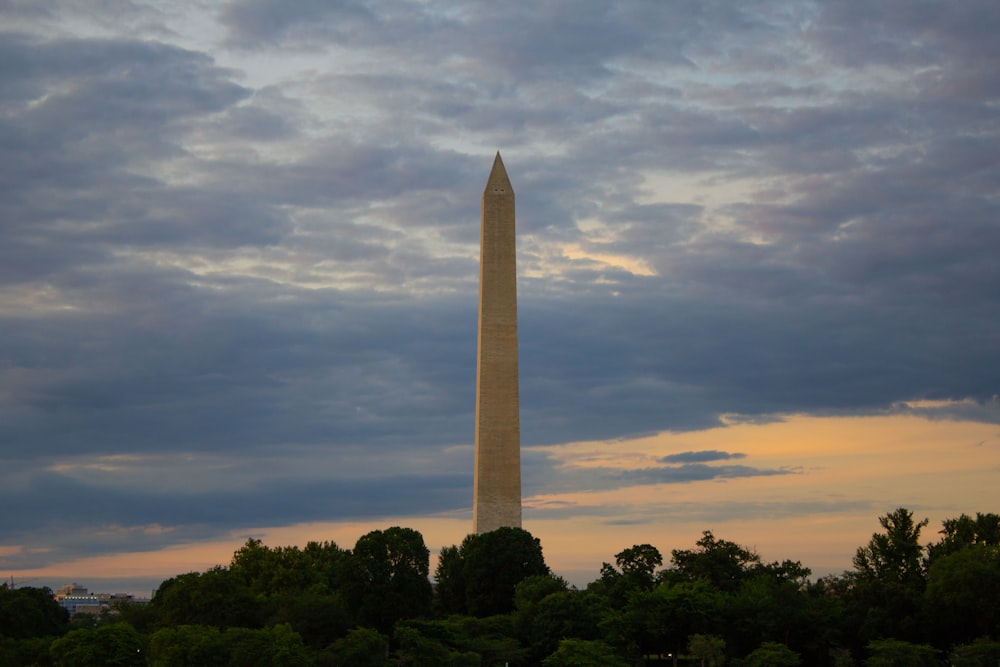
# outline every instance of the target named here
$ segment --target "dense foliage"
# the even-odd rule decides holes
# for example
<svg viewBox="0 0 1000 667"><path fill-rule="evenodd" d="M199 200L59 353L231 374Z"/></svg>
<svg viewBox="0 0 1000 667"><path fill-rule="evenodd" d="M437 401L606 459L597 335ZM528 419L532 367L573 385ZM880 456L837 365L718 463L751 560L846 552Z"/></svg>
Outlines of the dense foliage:
<svg viewBox="0 0 1000 667"><path fill-rule="evenodd" d="M0 588L0 667L27 665L144 665L161 666L268 665L479 666L502 665L807 665L845 667L852 665L997 665L1000 660L1000 516L991 513L945 520L938 542L921 545L921 531L927 524L902 507L879 518L880 530L856 550L852 571L811 581L809 569L794 561L764 563L754 551L705 531L692 549L673 549L665 568L662 552L648 543L621 550L584 591L573 588L546 567L540 541L524 530L509 528L467 537L461 545L442 548L432 589L429 578L430 553L419 532L398 526L367 533L349 550L328 542L273 548L251 538L235 553L229 565L178 575L163 582L148 605L123 604L93 624L71 622L48 589Z"/></svg>

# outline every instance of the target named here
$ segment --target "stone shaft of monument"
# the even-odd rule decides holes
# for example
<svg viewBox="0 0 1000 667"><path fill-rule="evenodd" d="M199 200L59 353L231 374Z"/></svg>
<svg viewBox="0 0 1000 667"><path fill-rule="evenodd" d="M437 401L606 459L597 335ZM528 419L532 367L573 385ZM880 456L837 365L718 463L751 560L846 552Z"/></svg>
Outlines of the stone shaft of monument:
<svg viewBox="0 0 1000 667"><path fill-rule="evenodd" d="M480 535L500 527L521 527L521 488L515 237L515 198L508 176L498 151L483 195L481 214L481 249L477 367L473 532Z"/></svg>

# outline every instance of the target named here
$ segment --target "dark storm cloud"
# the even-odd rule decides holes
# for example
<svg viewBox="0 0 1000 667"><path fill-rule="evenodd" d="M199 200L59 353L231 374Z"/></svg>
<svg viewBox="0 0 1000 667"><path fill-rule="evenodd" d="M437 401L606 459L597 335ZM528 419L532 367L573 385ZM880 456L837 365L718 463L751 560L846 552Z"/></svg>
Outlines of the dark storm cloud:
<svg viewBox="0 0 1000 667"><path fill-rule="evenodd" d="M620 4L601 10L564 2L445 5L244 0L227 4L189 36L169 13L135 7L124 35L106 15L74 33L88 12L0 3L15 32L0 32L0 432L9 488L4 502L34 509L4 514L7 533L33 543L71 496L79 525L116 525L148 547L256 524L465 508L468 489L451 472L411 474L411 462L472 441L479 198L494 149L501 148L518 197L522 441L539 445L717 426L724 412L757 422L785 413L875 413L892 410L997 421L1000 240L997 10L982 2L949 9L903 3ZM42 472L67 457L184 453L239 457L262 491L149 495ZM662 469L563 478L542 456L526 477L526 488L606 488L791 472L706 463L737 454L695 452L668 456ZM384 468L367 488L346 482L334 489L267 478L268 463L289 446L365 450ZM946 407L899 407L914 399L966 399ZM616 256L650 269L633 273ZM156 523L164 532L131 529Z"/></svg>

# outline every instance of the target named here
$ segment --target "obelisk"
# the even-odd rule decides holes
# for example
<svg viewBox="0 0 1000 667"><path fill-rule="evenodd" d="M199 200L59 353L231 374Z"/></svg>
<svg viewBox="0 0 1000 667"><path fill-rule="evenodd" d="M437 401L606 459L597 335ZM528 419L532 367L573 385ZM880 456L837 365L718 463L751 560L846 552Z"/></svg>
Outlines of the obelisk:
<svg viewBox="0 0 1000 667"><path fill-rule="evenodd" d="M498 151L483 194L481 213L481 247L477 368L473 532L480 535L500 527L521 527L521 493L515 235L515 197L505 168Z"/></svg>

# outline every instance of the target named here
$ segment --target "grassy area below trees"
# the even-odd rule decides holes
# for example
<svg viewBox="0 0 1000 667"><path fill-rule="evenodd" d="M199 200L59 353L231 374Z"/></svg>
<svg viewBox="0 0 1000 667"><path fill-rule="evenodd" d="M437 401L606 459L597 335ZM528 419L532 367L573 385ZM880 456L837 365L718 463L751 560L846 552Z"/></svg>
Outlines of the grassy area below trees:
<svg viewBox="0 0 1000 667"><path fill-rule="evenodd" d="M583 591L548 571L540 541L525 530L509 528L467 537L462 544L443 548L431 588L428 550L419 531L398 527L369 532L349 550L330 542L272 547L250 538L225 565L164 580L148 605L123 604L96 622L69 618L46 588L0 588L0 667L118 665L149 665L159 667L249 665L300 666L585 666L592 665L817 666L952 665L960 667L1000 664L1000 516L992 513L945 520L936 542L925 543L920 535L928 523L901 507L879 518L880 529L857 550L850 571L813 580L809 569L796 561L765 562L751 549L704 532L693 548L671 550L669 560L652 544L633 545L618 553Z"/></svg>

